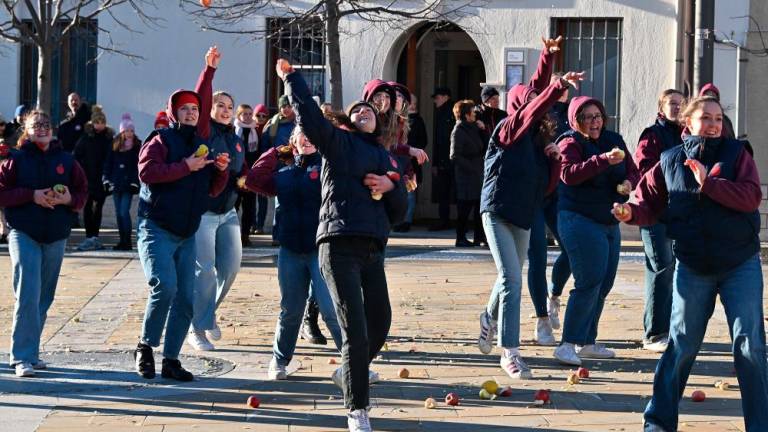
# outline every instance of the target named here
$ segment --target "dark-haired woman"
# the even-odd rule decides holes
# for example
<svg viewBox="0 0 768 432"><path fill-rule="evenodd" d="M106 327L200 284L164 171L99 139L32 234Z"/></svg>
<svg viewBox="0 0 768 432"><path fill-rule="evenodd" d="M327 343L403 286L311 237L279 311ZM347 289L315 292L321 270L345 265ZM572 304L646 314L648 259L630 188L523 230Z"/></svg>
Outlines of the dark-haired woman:
<svg viewBox="0 0 768 432"><path fill-rule="evenodd" d="M453 165L456 182L456 193L458 217L456 229L455 247L472 247L485 242L479 208L480 194L483 182L483 166L484 146L482 132L476 123L476 113L473 100L462 100L453 105L453 112L457 122L451 135L450 159ZM474 228L474 243L469 241L466 237L470 212L473 216Z"/></svg>

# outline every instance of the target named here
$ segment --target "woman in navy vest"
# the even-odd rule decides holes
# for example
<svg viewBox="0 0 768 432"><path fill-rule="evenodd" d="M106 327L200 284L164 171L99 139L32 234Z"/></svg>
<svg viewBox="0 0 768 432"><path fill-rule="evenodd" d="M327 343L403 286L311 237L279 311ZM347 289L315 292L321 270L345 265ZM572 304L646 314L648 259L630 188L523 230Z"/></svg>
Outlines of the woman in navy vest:
<svg viewBox="0 0 768 432"><path fill-rule="evenodd" d="M640 226L640 232L646 258L645 267L645 300L643 345L645 349L656 352L664 352L667 346L672 298L672 277L676 266L672 252L672 241L667 237L665 224L659 222L651 226ZM682 129L677 121L683 99L682 93L674 89L666 89L659 96L657 116L654 123L642 131L635 153L635 161L641 175L645 175L659 161L661 153L682 143Z"/></svg>
<svg viewBox="0 0 768 432"><path fill-rule="evenodd" d="M612 202L625 202L639 176L631 157L626 157L628 151L623 139L619 134L605 129L606 114L602 102L590 97L582 96L572 99L567 113L572 130L560 136L558 142L562 156L561 165L561 183L558 190L558 229L564 247L568 255L574 279L574 289L570 292L563 327L562 343L554 352L554 357L563 364L581 365L581 358L613 358L615 353L596 341L599 322L606 297L612 288L618 266L621 238L619 227L611 214Z"/></svg>
<svg viewBox="0 0 768 432"><path fill-rule="evenodd" d="M653 396L645 411L645 431L677 430L678 406L702 341L718 295L724 307L732 340L732 351L739 384L746 428L748 432L768 431L768 369L766 361L763 303L763 278L759 254L760 217L758 211L762 196L758 169L744 141L722 138L723 111L716 97L700 97L691 101L680 117L690 134L684 137L682 145L665 151L656 165L644 175L636 191L637 204L614 204L614 214L617 219L633 225L647 226L655 224L662 214L677 262L673 280L673 298L668 346L657 366L654 382Z"/></svg>
<svg viewBox="0 0 768 432"><path fill-rule="evenodd" d="M51 123L48 115L40 111L32 111L25 118L17 150L11 151L6 159L0 163L0 207L4 207L11 230L8 239L13 274L12 278L15 302L11 336L10 363L18 377L35 376L35 369L46 369L46 364L39 356L40 337L47 317L47 312L53 301L67 240L70 234L72 214L83 207L88 195L87 180L84 172L71 154L63 150L59 142L52 139Z"/></svg>
<svg viewBox="0 0 768 432"><path fill-rule="evenodd" d="M321 204L321 178L322 157L302 132L300 127L295 127L288 146L269 149L254 165L248 174L245 186L254 192L270 196L277 196L281 203L281 223L277 235L280 245L277 262L279 283L281 295L281 310L276 327L273 348L273 357L268 368L268 378L275 380L287 379L286 368L293 357L305 308L310 292L310 282L312 295L331 333L337 349L341 349L342 339L332 299L320 271L317 246L315 242ZM278 170L280 158L287 158L286 166Z"/></svg>
<svg viewBox="0 0 768 432"><path fill-rule="evenodd" d="M195 296L194 315L188 338L190 345L197 350L208 351L215 349L209 338L217 342L221 337L221 331L217 324L215 313L230 289L239 271L242 258L242 244L240 236L240 223L235 205L238 195L237 179L244 174L245 164L245 148L241 138L236 134L232 124L234 115L234 102L232 96L225 92L219 91L213 94L212 81L220 60L220 54L214 46L213 52L197 83L195 91L201 96L202 102L201 111L202 115L198 126L210 131L208 146L213 158L230 157L228 181L225 188L218 196L209 198L207 211L203 214L195 238L197 252L195 271Z"/></svg>
<svg viewBox="0 0 768 432"><path fill-rule="evenodd" d="M532 373L520 354L520 308L522 281L522 269L529 243L530 230L536 209L540 207L545 196L555 188L558 165L558 149L552 142L554 126L546 114L570 85L576 85L583 75L579 73L570 72L561 79L550 83L554 53L558 51L561 38L545 40L537 71L528 85L518 84L510 89L507 96L507 116L497 127L491 137L486 155L480 206L484 230L498 273L488 304L480 317L481 330L477 345L484 354L490 353L497 320L499 330L498 345L504 349L499 364L511 378L531 379ZM549 321L545 315L541 320Z"/></svg>
<svg viewBox="0 0 768 432"><path fill-rule="evenodd" d="M158 346L166 323L162 370L162 377L183 381L192 381L193 375L182 367L178 356L193 317L195 266L196 253L195 238L202 216L209 208L209 198L218 196L227 185L229 159L226 155L214 161L206 149L210 135L207 122L198 122L202 98L194 91L178 90L169 97L167 113L171 123L170 127L156 131L154 136L141 148L139 159L139 177L141 183L138 230L138 252L150 290L140 340L135 352L136 370L144 378L150 379L155 377L155 366L152 348ZM206 63L213 67L218 54L213 47L206 55Z"/></svg>
<svg viewBox="0 0 768 432"><path fill-rule="evenodd" d="M368 415L369 399L369 366L384 344L391 324L391 310L384 267L384 253L391 225L402 220L407 209L407 193L402 180L399 165L378 140L377 116L371 104L363 101L354 102L345 110L352 124L338 129L326 118L311 97L310 90L300 73L294 71L288 62L282 59L277 62L276 69L297 112L297 123L323 156L322 187L322 205L316 239L321 270L333 299L342 333L342 366L333 373L332 380L343 389L350 431L371 431Z"/></svg>

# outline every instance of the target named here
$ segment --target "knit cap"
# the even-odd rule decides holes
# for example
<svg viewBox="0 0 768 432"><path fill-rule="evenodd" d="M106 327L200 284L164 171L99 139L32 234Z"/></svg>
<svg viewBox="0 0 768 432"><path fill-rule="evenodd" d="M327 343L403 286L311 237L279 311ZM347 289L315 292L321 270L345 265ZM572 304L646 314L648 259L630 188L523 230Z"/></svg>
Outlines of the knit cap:
<svg viewBox="0 0 768 432"><path fill-rule="evenodd" d="M121 133L128 129L135 131L135 127L131 116L129 113L123 113L119 128L119 132Z"/></svg>
<svg viewBox="0 0 768 432"><path fill-rule="evenodd" d="M105 123L106 125L106 116L101 105L95 105L92 107L91 122L92 123L98 122L101 123Z"/></svg>

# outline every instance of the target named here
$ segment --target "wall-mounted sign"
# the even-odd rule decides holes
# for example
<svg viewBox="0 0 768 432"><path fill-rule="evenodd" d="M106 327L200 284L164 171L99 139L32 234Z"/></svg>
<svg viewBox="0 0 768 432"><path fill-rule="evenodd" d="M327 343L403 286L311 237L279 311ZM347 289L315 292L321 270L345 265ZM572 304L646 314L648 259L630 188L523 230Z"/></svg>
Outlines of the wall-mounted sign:
<svg viewBox="0 0 768 432"><path fill-rule="evenodd" d="M505 89L508 90L515 85L523 82L524 71L526 58L526 49L509 48L505 48Z"/></svg>

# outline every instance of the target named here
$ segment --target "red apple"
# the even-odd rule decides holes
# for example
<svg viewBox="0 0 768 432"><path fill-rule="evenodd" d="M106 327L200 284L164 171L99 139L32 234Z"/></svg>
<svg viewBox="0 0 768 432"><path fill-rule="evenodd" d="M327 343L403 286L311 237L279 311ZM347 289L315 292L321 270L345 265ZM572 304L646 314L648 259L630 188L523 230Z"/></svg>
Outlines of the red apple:
<svg viewBox="0 0 768 432"><path fill-rule="evenodd" d="M701 402L705 400L706 399L706 395L703 391L699 390L695 390L691 395L691 400L694 402Z"/></svg>
<svg viewBox="0 0 768 432"><path fill-rule="evenodd" d="M216 162L219 164L223 164L228 163L229 159L229 157L228 153L219 153L216 158Z"/></svg>
<svg viewBox="0 0 768 432"><path fill-rule="evenodd" d="M398 377L401 378L405 379L409 378L410 372L409 374L409 370L405 368L401 368L398 372Z"/></svg>
<svg viewBox="0 0 768 432"><path fill-rule="evenodd" d="M587 368L581 367L576 371L580 379L581 378L589 378L589 371Z"/></svg>
<svg viewBox="0 0 768 432"><path fill-rule="evenodd" d="M450 393L446 395L445 399L445 403L450 406L455 406L459 405L460 399L458 395L454 393Z"/></svg>
<svg viewBox="0 0 768 432"><path fill-rule="evenodd" d="M498 394L499 396L506 397L510 397L512 394L512 388L509 386L506 387L502 389L499 389Z"/></svg>
<svg viewBox="0 0 768 432"><path fill-rule="evenodd" d="M539 401L539 400L545 402L543 403L548 403L550 400L550 394L549 390L537 390L534 396L534 400Z"/></svg>
<svg viewBox="0 0 768 432"><path fill-rule="evenodd" d="M252 408L258 408L260 405L260 401L258 397L254 395L251 395L247 400L247 405Z"/></svg>
<svg viewBox="0 0 768 432"><path fill-rule="evenodd" d="M211 6L211 0L200 0L201 7L202 6L207 8Z"/></svg>

